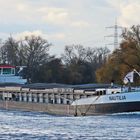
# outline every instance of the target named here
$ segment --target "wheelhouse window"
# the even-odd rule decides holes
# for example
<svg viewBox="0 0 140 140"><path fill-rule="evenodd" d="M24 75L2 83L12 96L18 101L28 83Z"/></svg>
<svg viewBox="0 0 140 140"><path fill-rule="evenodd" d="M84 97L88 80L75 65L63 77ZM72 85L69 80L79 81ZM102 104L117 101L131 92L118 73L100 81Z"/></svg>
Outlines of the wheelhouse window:
<svg viewBox="0 0 140 140"><path fill-rule="evenodd" d="M15 72L14 68L3 68L3 71L0 67L0 73L3 74L10 75L13 74L11 75L15 74Z"/></svg>
<svg viewBox="0 0 140 140"><path fill-rule="evenodd" d="M11 68L3 68L3 74L11 74Z"/></svg>
<svg viewBox="0 0 140 140"><path fill-rule="evenodd" d="M0 65L0 75L15 75L15 67L14 66L6 65Z"/></svg>
<svg viewBox="0 0 140 140"><path fill-rule="evenodd" d="M15 69L13 67L11 70L11 74L15 74Z"/></svg>

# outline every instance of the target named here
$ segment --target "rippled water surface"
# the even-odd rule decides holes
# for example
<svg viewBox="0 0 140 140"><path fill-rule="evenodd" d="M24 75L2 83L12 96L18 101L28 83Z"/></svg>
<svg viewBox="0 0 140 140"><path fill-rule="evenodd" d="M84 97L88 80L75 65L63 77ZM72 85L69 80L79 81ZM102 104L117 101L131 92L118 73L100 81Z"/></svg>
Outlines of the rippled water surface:
<svg viewBox="0 0 140 140"><path fill-rule="evenodd" d="M118 140L121 139L132 140L136 139L136 140L140 139L140 113L116 114L112 115L98 116L74 117L56 116L52 116L47 114L39 113L24 112L16 111L12 111L0 110L0 139L15 140L32 140L30 139L37 140L68 140L66 139L75 140L80 140L84 139L91 140L97 139L104 140L114 139Z"/></svg>

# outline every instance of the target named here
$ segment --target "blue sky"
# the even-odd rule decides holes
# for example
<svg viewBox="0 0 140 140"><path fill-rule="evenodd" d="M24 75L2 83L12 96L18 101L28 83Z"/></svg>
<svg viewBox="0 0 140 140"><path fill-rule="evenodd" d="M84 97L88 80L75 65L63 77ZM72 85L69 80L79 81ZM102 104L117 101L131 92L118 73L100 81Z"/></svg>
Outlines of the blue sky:
<svg viewBox="0 0 140 140"><path fill-rule="evenodd" d="M4 39L11 35L18 39L22 39L26 35L33 35L31 34L39 35L47 39L50 43L54 44L50 50L50 53L60 55L63 51L65 45L77 44L81 44L87 47L103 47L107 44L113 42L113 38L105 39L104 36L111 34L113 34L113 30L108 30L104 28L114 24L117 17L118 24L124 27L129 27L135 24L135 25L139 24L140 20L139 16L140 10L140 0L4 0L0 0L0 38ZM113 46L108 46L109 49L113 49Z"/></svg>

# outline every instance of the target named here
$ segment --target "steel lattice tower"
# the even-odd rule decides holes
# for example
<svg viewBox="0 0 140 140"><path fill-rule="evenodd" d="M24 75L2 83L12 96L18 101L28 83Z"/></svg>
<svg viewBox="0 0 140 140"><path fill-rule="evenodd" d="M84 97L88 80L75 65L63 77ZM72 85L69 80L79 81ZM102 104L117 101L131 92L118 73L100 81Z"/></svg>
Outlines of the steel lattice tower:
<svg viewBox="0 0 140 140"><path fill-rule="evenodd" d="M113 37L114 39L114 43L108 44L106 45L113 45L115 50L116 49L119 47L118 43L119 45L118 40L118 39L120 36L118 33L118 29L122 29L123 27L117 25L117 19L115 22L115 25L107 27L105 28L109 28L114 29L114 34L112 35L104 36L107 37Z"/></svg>

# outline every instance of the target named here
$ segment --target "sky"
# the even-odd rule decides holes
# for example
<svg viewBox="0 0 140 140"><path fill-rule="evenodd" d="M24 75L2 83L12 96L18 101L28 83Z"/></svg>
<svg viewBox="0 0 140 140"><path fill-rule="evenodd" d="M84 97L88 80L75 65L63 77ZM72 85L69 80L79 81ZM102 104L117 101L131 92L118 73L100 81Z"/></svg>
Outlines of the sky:
<svg viewBox="0 0 140 140"><path fill-rule="evenodd" d="M140 0L0 0L0 39L4 40L11 35L17 39L21 39L25 36L30 35L38 35L48 40L48 42L52 44L50 51L51 54L59 55L64 52L64 47L67 45L80 44L86 47L103 47L107 46L109 49L113 49L114 45L105 45L108 44L113 43L113 38L105 38L105 36L115 33L113 29L108 29L105 27L111 26L115 24L116 18L118 25L129 28L133 25L138 25L140 22ZM121 33L121 31L118 32Z"/></svg>

